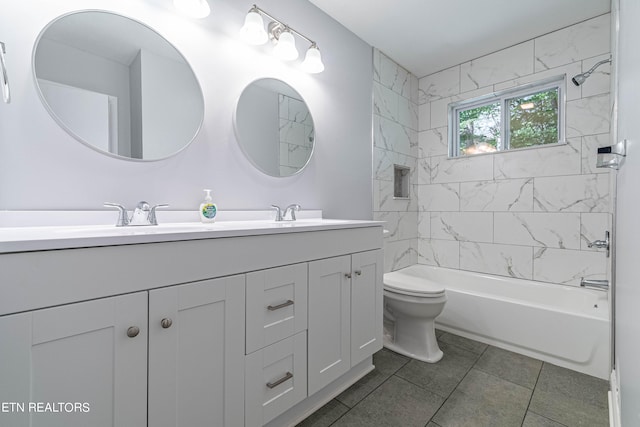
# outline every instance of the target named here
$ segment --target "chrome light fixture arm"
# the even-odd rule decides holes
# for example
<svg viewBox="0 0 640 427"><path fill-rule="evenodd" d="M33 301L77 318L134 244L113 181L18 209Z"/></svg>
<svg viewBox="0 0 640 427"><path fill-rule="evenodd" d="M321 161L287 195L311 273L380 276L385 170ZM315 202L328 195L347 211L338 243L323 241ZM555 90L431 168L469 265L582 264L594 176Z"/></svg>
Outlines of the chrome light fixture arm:
<svg viewBox="0 0 640 427"><path fill-rule="evenodd" d="M317 48L316 42L307 37L301 33L265 11L254 4L252 8L248 12L256 12L261 14L268 18L279 25L269 26L270 30L270 36L274 37L277 40L281 32L285 29L297 35L311 44L312 46Z"/></svg>

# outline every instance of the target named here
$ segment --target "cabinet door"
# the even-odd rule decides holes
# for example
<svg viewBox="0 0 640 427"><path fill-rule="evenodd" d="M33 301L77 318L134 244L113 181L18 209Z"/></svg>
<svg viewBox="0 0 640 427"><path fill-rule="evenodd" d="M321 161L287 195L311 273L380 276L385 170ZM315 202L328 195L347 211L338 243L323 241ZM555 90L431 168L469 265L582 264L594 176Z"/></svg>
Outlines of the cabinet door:
<svg viewBox="0 0 640 427"><path fill-rule="evenodd" d="M133 294L68 305L8 316L0 317L0 402L13 402L24 405L14 407L14 412L0 413L0 424L14 427L23 426L69 427L78 426L146 426L147 363L147 292ZM69 405L58 406L59 402L74 403L73 411Z"/></svg>
<svg viewBox="0 0 640 427"><path fill-rule="evenodd" d="M262 348L307 329L307 264L303 263L248 273L246 279L246 355Z"/></svg>
<svg viewBox="0 0 640 427"><path fill-rule="evenodd" d="M382 316L383 282L383 254L381 249L352 255L352 267L353 273L351 285L351 366L355 365L382 348L383 321Z"/></svg>
<svg viewBox="0 0 640 427"><path fill-rule="evenodd" d="M168 426L222 426L235 427L244 425L244 308L245 276L234 276L159 289L149 292L149 427Z"/></svg>
<svg viewBox="0 0 640 427"><path fill-rule="evenodd" d="M351 369L350 354L350 290L351 256L344 256L309 262L308 323L308 390L310 395L316 392Z"/></svg>

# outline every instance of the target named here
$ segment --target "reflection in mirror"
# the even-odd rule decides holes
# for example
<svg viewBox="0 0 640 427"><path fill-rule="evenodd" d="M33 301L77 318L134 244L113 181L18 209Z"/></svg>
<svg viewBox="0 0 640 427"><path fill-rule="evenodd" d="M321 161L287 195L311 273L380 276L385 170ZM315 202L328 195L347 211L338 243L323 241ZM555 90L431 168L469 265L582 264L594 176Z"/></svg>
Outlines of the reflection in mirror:
<svg viewBox="0 0 640 427"><path fill-rule="evenodd" d="M237 138L242 149L250 161L261 171L271 176L280 177L293 175L303 169L312 155L315 138L314 122L308 108L301 96L290 85L275 79L260 79L247 86L239 98L235 114L235 129Z"/></svg>
<svg viewBox="0 0 640 427"><path fill-rule="evenodd" d="M155 160L165 158L183 149L194 139L202 123L204 112L204 102L200 86L191 68L182 55L160 35L141 23L113 13L100 11L80 11L57 18L44 29L36 42L33 61L34 73L42 100L52 116L66 131L80 141L97 150L120 157L142 160Z"/></svg>

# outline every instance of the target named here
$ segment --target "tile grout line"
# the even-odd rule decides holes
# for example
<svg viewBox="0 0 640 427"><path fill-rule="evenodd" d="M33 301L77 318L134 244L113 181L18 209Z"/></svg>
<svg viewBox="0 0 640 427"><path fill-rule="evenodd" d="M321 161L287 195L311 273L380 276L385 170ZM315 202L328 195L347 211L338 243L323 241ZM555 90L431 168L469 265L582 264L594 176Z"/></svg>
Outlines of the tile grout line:
<svg viewBox="0 0 640 427"><path fill-rule="evenodd" d="M334 397L335 400L349 409L337 419L332 423L331 423L329 427L333 425L337 422L362 402L370 395L374 392L389 380L393 376L395 376L395 373L411 361L409 357L401 366L392 373L383 381L377 386L363 397L352 407L350 407L344 403L338 400L338 396Z"/></svg>
<svg viewBox="0 0 640 427"><path fill-rule="evenodd" d="M545 362L543 361L542 363L539 371L532 391L531 396L527 405L522 422L523 425L526 418L526 416L529 411L530 406L538 384Z"/></svg>

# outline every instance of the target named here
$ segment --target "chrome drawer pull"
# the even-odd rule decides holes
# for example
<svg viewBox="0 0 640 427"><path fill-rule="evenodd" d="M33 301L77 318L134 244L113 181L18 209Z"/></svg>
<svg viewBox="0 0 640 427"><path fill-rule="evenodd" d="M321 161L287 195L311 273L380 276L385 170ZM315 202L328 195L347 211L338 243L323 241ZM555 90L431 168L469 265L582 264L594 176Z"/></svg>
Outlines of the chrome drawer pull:
<svg viewBox="0 0 640 427"><path fill-rule="evenodd" d="M292 378L293 378L293 374L291 372L287 372L282 378L273 382L266 383L266 386L271 389L275 388L276 387L286 381Z"/></svg>
<svg viewBox="0 0 640 427"><path fill-rule="evenodd" d="M266 308L270 311L274 311L285 307L290 306L294 304L294 301L292 300L287 300L287 301L281 304L274 306L270 305Z"/></svg>

